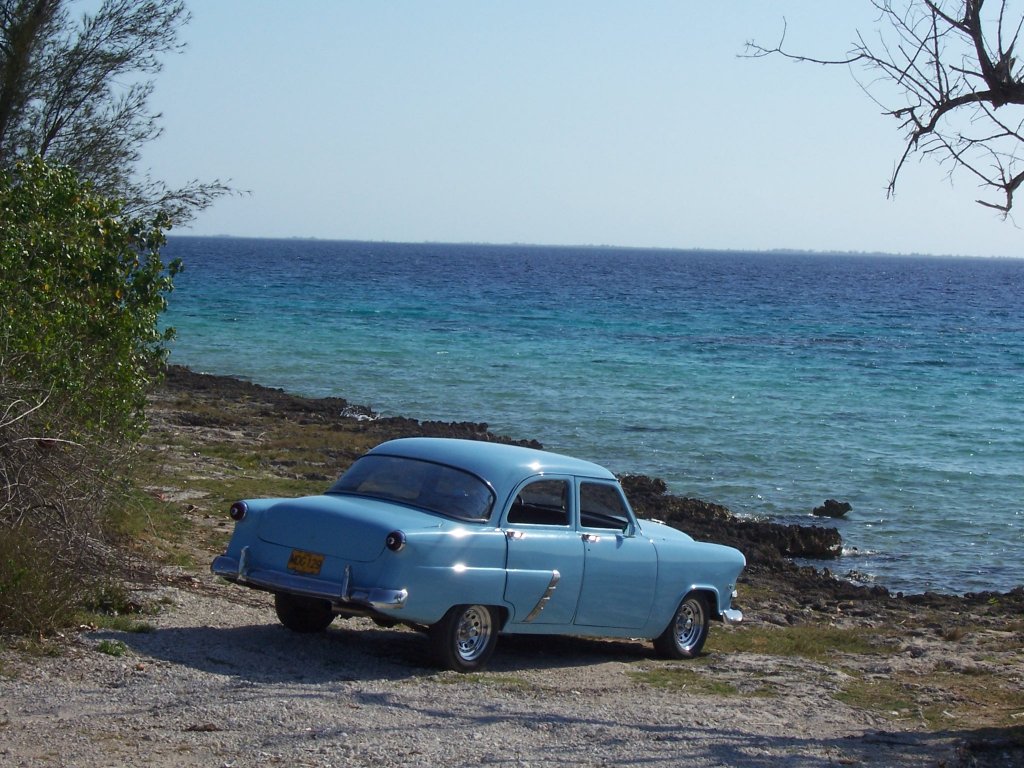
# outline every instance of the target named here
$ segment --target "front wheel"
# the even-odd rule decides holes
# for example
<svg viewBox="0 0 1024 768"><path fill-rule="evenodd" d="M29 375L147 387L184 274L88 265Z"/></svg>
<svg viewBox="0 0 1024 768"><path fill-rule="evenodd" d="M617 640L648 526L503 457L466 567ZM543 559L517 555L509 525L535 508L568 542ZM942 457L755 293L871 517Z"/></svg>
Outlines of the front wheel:
<svg viewBox="0 0 1024 768"><path fill-rule="evenodd" d="M293 631L301 633L315 633L325 630L333 620L334 616L331 605L328 601L282 593L275 593L275 608L278 618L284 626Z"/></svg>
<svg viewBox="0 0 1024 768"><path fill-rule="evenodd" d="M482 669L492 654L496 645L498 633L498 617L493 608L480 605L459 605L451 608L438 623L430 627L429 634L435 657L443 668L460 672L468 672Z"/></svg>
<svg viewBox="0 0 1024 768"><path fill-rule="evenodd" d="M654 641L655 649L661 657L671 659L682 659L698 657L703 647L709 633L709 613L706 599L698 594L690 594L683 599L667 628Z"/></svg>

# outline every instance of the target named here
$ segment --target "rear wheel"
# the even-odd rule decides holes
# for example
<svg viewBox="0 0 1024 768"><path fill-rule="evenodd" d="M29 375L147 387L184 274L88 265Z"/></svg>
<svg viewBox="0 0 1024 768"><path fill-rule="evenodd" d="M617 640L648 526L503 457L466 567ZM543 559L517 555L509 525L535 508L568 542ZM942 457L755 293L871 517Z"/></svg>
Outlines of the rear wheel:
<svg viewBox="0 0 1024 768"><path fill-rule="evenodd" d="M293 631L301 633L315 633L325 630L333 620L334 614L328 601L282 593L275 593L275 608L278 618L284 626Z"/></svg>
<svg viewBox="0 0 1024 768"><path fill-rule="evenodd" d="M709 630L709 612L706 598L699 594L691 593L683 599L668 626L661 635L654 640L655 649L663 658L676 659L694 658L699 655L705 643Z"/></svg>
<svg viewBox="0 0 1024 768"><path fill-rule="evenodd" d="M438 623L430 627L429 634L435 657L444 668L460 672L476 671L483 668L493 652L496 645L498 633L498 617L493 608L481 605L460 605L452 607Z"/></svg>

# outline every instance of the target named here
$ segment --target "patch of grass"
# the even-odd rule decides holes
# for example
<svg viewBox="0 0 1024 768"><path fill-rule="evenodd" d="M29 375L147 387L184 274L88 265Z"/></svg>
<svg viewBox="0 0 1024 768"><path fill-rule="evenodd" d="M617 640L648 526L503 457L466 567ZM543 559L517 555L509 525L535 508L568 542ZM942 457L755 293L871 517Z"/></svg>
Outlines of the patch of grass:
<svg viewBox="0 0 1024 768"><path fill-rule="evenodd" d="M1009 632L1024 633L1024 619L1021 620L1010 622L1006 625L1004 629Z"/></svg>
<svg viewBox="0 0 1024 768"><path fill-rule="evenodd" d="M741 607L745 605L755 605L769 603L776 596L774 588L751 580L745 574L741 573L737 587L739 595L735 607Z"/></svg>
<svg viewBox="0 0 1024 768"><path fill-rule="evenodd" d="M206 443L201 446L201 453L202 457L217 459L231 464L236 469L256 471L262 468L263 460L259 452L254 450L252 446L245 446L235 443Z"/></svg>
<svg viewBox="0 0 1024 768"><path fill-rule="evenodd" d="M725 653L734 652L747 652L786 657L795 656L822 662L837 653L856 654L883 654L895 653L897 649L890 639L883 635L874 635L869 631L862 628L848 629L815 625L801 625L790 627L750 626L731 631L711 633L708 643L709 650Z"/></svg>
<svg viewBox="0 0 1024 768"><path fill-rule="evenodd" d="M173 549L166 554L164 561L166 564L179 567L186 570L197 570L199 567L195 556L192 552Z"/></svg>
<svg viewBox="0 0 1024 768"><path fill-rule="evenodd" d="M11 638L8 647L13 650L28 656L55 658L61 657L63 650L62 646L58 643L41 636L25 635Z"/></svg>
<svg viewBox="0 0 1024 768"><path fill-rule="evenodd" d="M326 482L268 475L259 475L254 477L246 476L234 477L223 479L210 479L192 482L193 487L206 491L208 495L204 500L204 505L212 509L222 510L225 517L231 504L239 499L292 497L322 493L329 486Z"/></svg>
<svg viewBox="0 0 1024 768"><path fill-rule="evenodd" d="M125 656L128 652L128 648L124 643L120 641L105 639L100 641L96 648L98 652L118 658Z"/></svg>
<svg viewBox="0 0 1024 768"><path fill-rule="evenodd" d="M914 719L933 731L953 728L1010 727L1017 725L1024 708L1024 690L1001 674L997 667L992 670L932 670L917 674L910 672L895 672L886 677L863 678L848 670L849 677L842 683L834 698L850 706L870 711L895 720Z"/></svg>
<svg viewBox="0 0 1024 768"><path fill-rule="evenodd" d="M133 541L140 540L150 542L173 542L182 540L188 533L190 526L174 505L155 497L151 494L141 490L143 484L137 475L136 483L138 487L129 493L121 504L110 510L106 518L108 530L119 539Z"/></svg>
<svg viewBox="0 0 1024 768"><path fill-rule="evenodd" d="M143 606L132 598L123 585L113 582L107 582L97 586L93 592L83 603L83 610L76 614L76 623L124 632L139 633L151 632L156 629L152 624L138 619L139 615L150 615L157 612L159 608Z"/></svg>
<svg viewBox="0 0 1024 768"><path fill-rule="evenodd" d="M894 718L907 717L917 713L917 707L914 696L908 690L904 684L892 679L848 679L835 697L840 701L852 707L871 711Z"/></svg>
<svg viewBox="0 0 1024 768"><path fill-rule="evenodd" d="M92 591L83 602L83 607L89 611L114 615L121 614L139 613L143 610L141 605L132 599L124 584L108 581L96 585Z"/></svg>
<svg viewBox="0 0 1024 768"><path fill-rule="evenodd" d="M930 675L922 682L928 691L938 690L942 692L941 702L932 707L943 719L940 724L947 726L952 718L954 722L963 727L976 727L980 724L1002 727L1019 725L1021 714L1024 710L1024 691L1017 682L1004 676L1000 671L964 676L958 672L952 672Z"/></svg>

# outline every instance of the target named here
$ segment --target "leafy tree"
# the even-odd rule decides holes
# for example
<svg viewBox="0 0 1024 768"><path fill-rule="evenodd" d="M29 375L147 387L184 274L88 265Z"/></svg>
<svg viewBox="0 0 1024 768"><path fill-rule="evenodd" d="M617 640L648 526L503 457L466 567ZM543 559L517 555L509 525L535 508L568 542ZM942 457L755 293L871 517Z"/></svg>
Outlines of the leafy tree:
<svg viewBox="0 0 1024 768"><path fill-rule="evenodd" d="M879 13L879 28L870 35L859 33L847 56L836 59L811 57L785 49L785 34L778 45L767 47L748 42L749 56L779 55L802 62L861 67L871 76L863 87L884 111L897 120L907 140L889 181L889 195L894 193L898 179L909 158L915 154L932 158L948 169L949 174L965 173L994 198L976 200L1007 215L1013 207L1015 193L1024 181L1024 71L1014 52L1024 26L1024 10L1012 0L869 0Z"/></svg>
<svg viewBox="0 0 1024 768"><path fill-rule="evenodd" d="M52 165L69 166L102 193L125 200L125 211L135 213L159 208L174 222L183 221L229 190L221 182L203 183L194 181L179 189L170 189L163 183L136 173L141 147L161 133L157 115L150 112L147 103L164 55L180 50L179 31L190 18L181 0L103 0L95 12L75 17L70 12L75 0L0 0L0 168L11 168L16 162L40 156Z"/></svg>
<svg viewBox="0 0 1024 768"><path fill-rule="evenodd" d="M0 173L0 504L0 627L41 631L64 619L104 570L111 550L105 543L106 514L123 491L133 445L142 430L146 392L164 355L170 332L159 330L158 321L179 264L164 264L160 254L166 217L143 218L126 215L120 203L98 192L92 184L80 182L71 169L50 167L37 158Z"/></svg>
<svg viewBox="0 0 1024 768"><path fill-rule="evenodd" d="M142 145L159 135L158 117L146 105L163 56L180 49L178 33L189 17L181 0L91 0L91 13L72 15L75 0L0 0L0 628L45 631L64 622L119 558L109 543L109 521L123 503L135 439L142 433L147 390L164 357L168 334L157 325L179 264L164 264L160 255L165 231L229 190L221 184L192 182L179 190L135 173Z"/></svg>
<svg viewBox="0 0 1024 768"><path fill-rule="evenodd" d="M111 433L135 438L140 430L149 378L162 360L170 331L160 331L157 324L180 263L163 264L159 250L164 242L165 216L148 219L123 215L122 205L79 181L71 169L50 167L37 158L0 175L0 349L9 378L46 383L50 398L61 402L62 413L82 433Z"/></svg>

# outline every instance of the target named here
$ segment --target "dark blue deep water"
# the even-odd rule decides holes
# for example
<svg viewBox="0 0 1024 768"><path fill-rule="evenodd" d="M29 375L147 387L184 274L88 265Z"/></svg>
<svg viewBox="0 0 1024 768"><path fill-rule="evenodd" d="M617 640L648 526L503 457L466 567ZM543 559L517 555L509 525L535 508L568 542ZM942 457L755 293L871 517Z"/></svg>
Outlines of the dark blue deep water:
<svg viewBox="0 0 1024 768"><path fill-rule="evenodd" d="M1005 590L1024 583L1024 261L843 255L189 238L172 238L164 254L185 261L167 317L178 332L171 362L315 396L336 395L390 416L488 422L494 431L540 440L547 448L597 461L617 472L662 476L674 492L724 504L737 513L810 524L809 511L829 497L849 502L854 510L839 524L847 554L831 569L907 592Z"/></svg>

